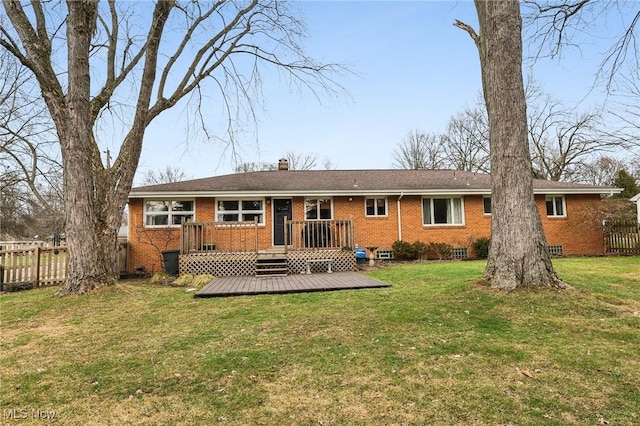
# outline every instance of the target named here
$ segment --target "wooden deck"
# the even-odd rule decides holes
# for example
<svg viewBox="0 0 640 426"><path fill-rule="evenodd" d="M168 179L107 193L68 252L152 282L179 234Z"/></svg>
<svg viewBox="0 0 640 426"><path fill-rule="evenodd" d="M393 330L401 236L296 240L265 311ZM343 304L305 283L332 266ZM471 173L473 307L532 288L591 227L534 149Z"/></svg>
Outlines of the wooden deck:
<svg viewBox="0 0 640 426"><path fill-rule="evenodd" d="M354 289L377 288L391 287L390 284L380 281L357 272L336 272L332 273L298 274L279 277L257 277L253 276L223 277L218 278L208 284L195 294L195 297L220 297L244 295L275 294L328 291Z"/></svg>

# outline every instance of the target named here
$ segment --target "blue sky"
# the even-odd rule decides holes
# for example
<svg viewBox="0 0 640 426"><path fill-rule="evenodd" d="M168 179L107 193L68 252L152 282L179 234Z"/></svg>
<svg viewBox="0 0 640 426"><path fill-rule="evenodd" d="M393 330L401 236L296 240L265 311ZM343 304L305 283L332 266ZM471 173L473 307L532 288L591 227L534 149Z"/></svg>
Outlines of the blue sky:
<svg viewBox="0 0 640 426"><path fill-rule="evenodd" d="M391 168L394 149L408 132L418 129L428 132L443 132L451 116L469 106L475 105L481 89L479 61L475 46L468 34L454 26L453 22L458 19L477 28L475 9L472 1L305 1L298 4L307 28L307 37L304 46L309 55L321 61L346 64L353 73L337 80L350 94L336 98L324 97L320 102L308 91L291 88L275 74L263 74L263 108L258 111L258 124L246 123L238 148L242 161L265 161L275 163L286 152L318 155L320 168L323 158L328 158L337 169L360 169ZM186 113L184 109L168 112L148 128L136 183L147 170L159 170L169 165L183 170L189 179L233 173L233 161L220 143L205 142L186 133L183 125ZM601 39L583 44L583 49L567 52L560 61L538 60L532 69L534 76L545 90L572 106L578 103L585 107L597 104L601 98L599 91L590 92L605 41Z"/></svg>

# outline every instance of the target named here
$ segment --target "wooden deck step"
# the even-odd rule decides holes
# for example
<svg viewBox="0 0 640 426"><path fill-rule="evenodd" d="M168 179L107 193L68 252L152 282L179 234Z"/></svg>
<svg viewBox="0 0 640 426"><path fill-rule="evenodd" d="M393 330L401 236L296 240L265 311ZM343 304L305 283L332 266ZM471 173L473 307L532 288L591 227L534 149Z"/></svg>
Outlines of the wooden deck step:
<svg viewBox="0 0 640 426"><path fill-rule="evenodd" d="M255 268L255 276L265 277L266 276L285 276L289 274L288 262L286 257L284 256L269 254L271 255L261 255L258 256Z"/></svg>

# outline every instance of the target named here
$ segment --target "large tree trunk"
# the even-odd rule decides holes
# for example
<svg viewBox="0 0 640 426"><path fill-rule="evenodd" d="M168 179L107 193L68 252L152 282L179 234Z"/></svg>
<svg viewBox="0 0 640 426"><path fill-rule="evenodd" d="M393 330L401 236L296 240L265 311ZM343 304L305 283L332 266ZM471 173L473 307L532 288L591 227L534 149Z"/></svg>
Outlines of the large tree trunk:
<svg viewBox="0 0 640 426"><path fill-rule="evenodd" d="M489 129L492 186L492 211L491 244L485 278L491 282L492 287L509 291L519 287L567 287L555 273L550 259L538 209L534 202L532 168L527 136L526 103L522 75L522 51L521 30L522 24L518 0L498 1L475 0L480 26L480 35L475 39L480 53L483 89L489 120Z"/></svg>
<svg viewBox="0 0 640 426"><path fill-rule="evenodd" d="M83 1L68 2L67 32L68 50L68 80L69 84L65 111L66 115L66 126L57 126L63 153L63 169L66 233L69 253L68 279L59 291L61 295L82 293L116 281L110 258L115 246L108 250L110 243L106 240L112 237L115 245L115 234L106 230L104 221L100 220L97 197L102 192L97 190L97 183L93 171L95 151L92 146L92 122L90 114L90 80L89 53L91 40L95 27L97 12L97 2ZM64 120L58 117L57 124Z"/></svg>

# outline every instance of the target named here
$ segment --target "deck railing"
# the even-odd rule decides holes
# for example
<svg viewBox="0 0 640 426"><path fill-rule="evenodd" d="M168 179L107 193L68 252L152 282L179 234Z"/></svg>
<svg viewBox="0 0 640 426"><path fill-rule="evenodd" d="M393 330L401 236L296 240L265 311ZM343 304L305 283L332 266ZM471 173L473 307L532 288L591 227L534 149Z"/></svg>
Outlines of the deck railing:
<svg viewBox="0 0 640 426"><path fill-rule="evenodd" d="M181 254L216 252L257 252L260 247L258 235L259 228L257 220L252 222L187 222L181 225ZM331 249L352 250L354 246L353 227L352 220L327 220L293 221L285 220L284 231L284 241L288 241L285 250L296 250L315 251L325 249Z"/></svg>
<svg viewBox="0 0 640 426"><path fill-rule="evenodd" d="M181 253L185 254L203 252L257 252L258 248L258 222L257 220L250 222L187 222L181 225Z"/></svg>
<svg viewBox="0 0 640 426"><path fill-rule="evenodd" d="M299 221L291 221L285 220L285 239L288 243L287 250L305 250L314 251L326 249L330 249L353 250L354 245L353 226L351 220L345 219L343 220L321 220Z"/></svg>

